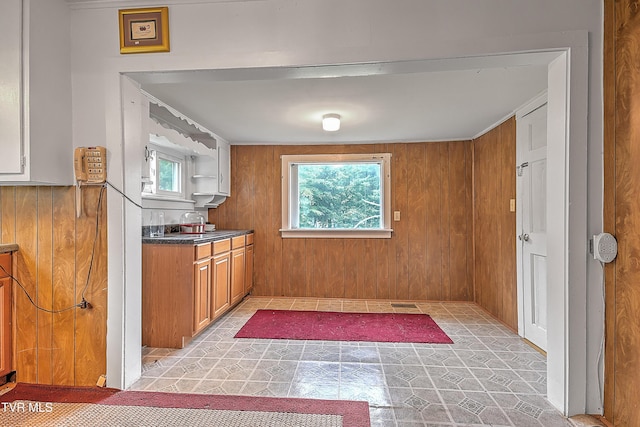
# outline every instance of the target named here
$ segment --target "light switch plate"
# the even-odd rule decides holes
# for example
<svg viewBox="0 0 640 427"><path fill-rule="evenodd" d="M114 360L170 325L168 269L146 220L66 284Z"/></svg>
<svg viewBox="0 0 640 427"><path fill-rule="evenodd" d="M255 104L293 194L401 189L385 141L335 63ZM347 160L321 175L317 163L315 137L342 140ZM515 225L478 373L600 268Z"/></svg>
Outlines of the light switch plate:
<svg viewBox="0 0 640 427"><path fill-rule="evenodd" d="M394 221L400 221L400 211L394 211Z"/></svg>
<svg viewBox="0 0 640 427"><path fill-rule="evenodd" d="M516 200L514 199L510 199L510 212L515 212L516 210Z"/></svg>

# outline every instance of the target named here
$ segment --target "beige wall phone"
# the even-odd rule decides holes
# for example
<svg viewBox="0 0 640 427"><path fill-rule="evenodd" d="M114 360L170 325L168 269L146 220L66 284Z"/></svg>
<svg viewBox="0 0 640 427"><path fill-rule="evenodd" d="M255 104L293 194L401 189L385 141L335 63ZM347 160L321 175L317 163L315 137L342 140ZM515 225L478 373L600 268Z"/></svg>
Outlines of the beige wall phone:
<svg viewBox="0 0 640 427"><path fill-rule="evenodd" d="M106 182L106 148L101 146L94 147L79 147L74 150L74 171L77 184L76 191L76 209L77 217L81 216L81 185L102 184Z"/></svg>
<svg viewBox="0 0 640 427"><path fill-rule="evenodd" d="M74 169L76 181L88 184L103 184L106 180L106 148L98 146L96 147L79 147L74 150Z"/></svg>

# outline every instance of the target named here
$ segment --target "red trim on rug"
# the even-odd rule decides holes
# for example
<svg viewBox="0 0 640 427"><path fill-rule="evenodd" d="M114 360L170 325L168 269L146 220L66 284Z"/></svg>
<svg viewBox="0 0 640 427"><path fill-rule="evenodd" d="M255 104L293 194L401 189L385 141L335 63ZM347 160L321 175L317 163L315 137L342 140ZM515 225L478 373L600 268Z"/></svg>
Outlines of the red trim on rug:
<svg viewBox="0 0 640 427"><path fill-rule="evenodd" d="M6 393L0 396L0 402L11 402L17 400L26 400L46 402L71 403L98 403L120 392L120 390L111 388L89 387L55 386L24 383L17 383L13 389Z"/></svg>
<svg viewBox="0 0 640 427"><path fill-rule="evenodd" d="M65 403L97 403L107 405L136 406L220 410L253 411L295 413L331 415L342 415L343 425L351 427L370 427L369 406L366 401L332 400L246 396L215 395L135 391L123 391L108 388L56 386L19 383L10 391L0 396L0 402L11 402L18 400Z"/></svg>
<svg viewBox="0 0 640 427"><path fill-rule="evenodd" d="M389 342L434 343L452 344L453 342L429 315L423 314L393 313L362 313L284 310L258 310L236 334L234 338L252 338L275 339L344 341Z"/></svg>

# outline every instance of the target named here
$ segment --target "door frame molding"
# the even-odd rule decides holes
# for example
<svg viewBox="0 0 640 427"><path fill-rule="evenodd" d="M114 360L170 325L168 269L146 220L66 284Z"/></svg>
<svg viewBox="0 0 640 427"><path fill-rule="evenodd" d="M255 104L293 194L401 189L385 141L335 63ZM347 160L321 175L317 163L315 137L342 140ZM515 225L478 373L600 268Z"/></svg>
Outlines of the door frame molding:
<svg viewBox="0 0 640 427"><path fill-rule="evenodd" d="M597 102L590 101L589 72L598 67L589 67L589 32L585 30L569 31L456 41L438 45L438 51L425 51L433 57L440 51L443 57L484 56L520 52L552 52L558 55L549 68L549 110L555 104L554 128L558 129L559 139L548 143L548 178L554 185L552 194L548 194L548 214L555 223L549 229L548 252L549 291L549 323L555 325L548 333L549 348L547 363L548 385L548 401L566 415L585 413L587 404L597 393L597 374L594 368L587 370L587 353L597 354L597 343L587 342L587 290L597 278L587 279L588 254L587 235L587 148L600 149L602 138L601 132L587 132L591 127L599 130ZM107 382L110 387L126 388L140 377L140 322L139 305L141 300L140 261L140 212L115 195L109 197L108 216L108 254L109 287L107 333ZM119 57L102 61L100 70L92 68L73 81L74 93L97 93L104 97L94 107L95 123L104 125L102 139L113 159L109 167L110 181L127 189L139 188L140 159L141 151L124 134L122 111L125 99L120 75L125 72L148 71L148 64ZM168 55L153 66L156 71L183 69L190 56ZM74 117L82 117L85 100L74 96ZM284 61L278 57L279 66L298 66L301 57L294 56ZM90 131L87 124L74 130L74 139ZM589 339L600 341L602 329L589 330ZM596 89L590 96L597 101L602 97ZM383 57L389 61L413 58L402 57L402 51L399 58ZM592 126L588 122L590 104L593 111ZM593 41L595 54L599 53L599 41ZM589 413L597 413L593 403L588 409ZM593 197L598 197L597 185L592 189ZM554 100L555 92L562 101ZM194 59L191 64L200 63Z"/></svg>
<svg viewBox="0 0 640 427"><path fill-rule="evenodd" d="M588 246L587 231L588 163L587 145L588 137L588 44L586 39L567 48L558 50L558 56L549 63L547 99L548 116L547 131L547 287L547 319L550 326L547 332L547 399L566 416L599 412L589 407L588 402L596 391L587 387L593 385L593 376L599 375L600 367L593 371L587 370L587 361L590 348L587 338L587 272ZM590 337L604 332L590 331Z"/></svg>
<svg viewBox="0 0 640 427"><path fill-rule="evenodd" d="M555 326L548 329L547 376L547 398L555 406L562 409L565 416L586 413L587 385L587 357L588 347L586 326L587 322L587 268L588 250L587 227L587 142L588 91L576 90L588 86L588 46L567 49L548 65L548 121L547 125L548 145L547 165L548 187L547 203L548 245L548 323Z"/></svg>

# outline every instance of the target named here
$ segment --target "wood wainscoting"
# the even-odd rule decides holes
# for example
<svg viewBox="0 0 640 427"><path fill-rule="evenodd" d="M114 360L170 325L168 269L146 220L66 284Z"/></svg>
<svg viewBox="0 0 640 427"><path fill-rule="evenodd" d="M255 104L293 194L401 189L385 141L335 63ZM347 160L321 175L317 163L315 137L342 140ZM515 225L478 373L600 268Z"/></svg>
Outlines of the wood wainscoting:
<svg viewBox="0 0 640 427"><path fill-rule="evenodd" d="M470 141L450 142L338 145L324 146L232 146L232 196L216 209L209 209L209 220L220 229L255 229L254 295L268 296L357 298L411 300L473 301L472 222L472 154ZM387 152L392 153L392 210L400 211L401 221L391 223L394 231L390 239L282 239L278 231L281 227L281 154L368 153Z"/></svg>
<svg viewBox="0 0 640 427"><path fill-rule="evenodd" d="M80 302L87 280L96 230L96 219L100 187L84 187L82 200L83 212L81 218L76 218L75 187L23 186L2 186L0 190L0 243L18 243L19 249L14 255L13 273L37 305L48 310L61 310ZM107 257L106 191L103 197L91 277L84 295L91 305L90 309L74 308L55 314L36 309L16 283L13 288L13 365L19 382L61 385L95 385L99 376L106 373Z"/></svg>
<svg viewBox="0 0 640 427"><path fill-rule="evenodd" d="M638 385L640 381L640 269L638 258L640 251L640 198L638 192L640 181L640 64L640 9L636 0L605 0L604 7L604 231L614 234L618 240L618 258L605 266L605 331L604 414L607 420L618 426L640 426L640 404L638 400Z"/></svg>
<svg viewBox="0 0 640 427"><path fill-rule="evenodd" d="M473 141L474 163L474 239L475 261L475 301L486 310L516 332L518 327L516 268L516 212L510 212L510 199L516 199L516 129L515 116L501 124Z"/></svg>

